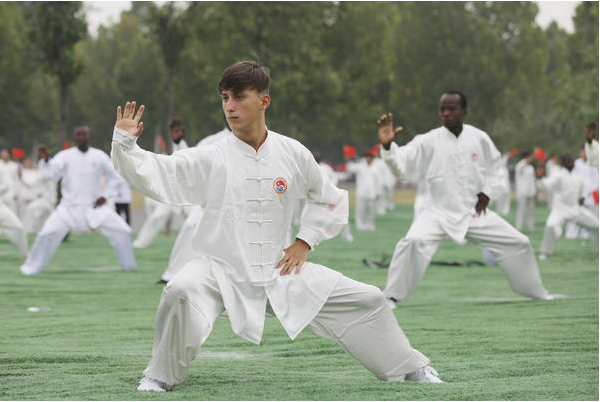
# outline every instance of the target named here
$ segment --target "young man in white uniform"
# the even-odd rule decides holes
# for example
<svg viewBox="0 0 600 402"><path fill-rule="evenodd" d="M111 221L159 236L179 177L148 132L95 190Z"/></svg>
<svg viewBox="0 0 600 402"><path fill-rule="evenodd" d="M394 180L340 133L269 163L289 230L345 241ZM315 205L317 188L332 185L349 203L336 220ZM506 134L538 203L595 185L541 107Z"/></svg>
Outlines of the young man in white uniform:
<svg viewBox="0 0 600 402"><path fill-rule="evenodd" d="M5 164L0 163L0 229L5 236L14 244L20 254L24 256L27 255L28 246L27 241L26 232L22 223L18 217L2 200L2 196L11 190L12 180L10 176L11 174Z"/></svg>
<svg viewBox="0 0 600 402"><path fill-rule="evenodd" d="M551 298L542 284L532 247L527 237L519 232L493 211L486 210L490 199L494 198L501 186L498 174L501 155L485 132L462 122L467 113L467 98L458 91L449 91L441 96L439 113L443 126L416 137L405 146L399 147L393 141L402 128L393 128L391 113L378 119L378 134L383 147L382 156L397 176L404 175L411 177L421 174L427 182L429 198L427 204L412 223L406 236L397 243L391 262L384 293L392 306L410 296L416 289L423 277L433 255L444 238L449 237L461 245L468 239L485 248L491 253L506 276L512 289L523 296L542 299Z"/></svg>
<svg viewBox="0 0 600 402"><path fill-rule="evenodd" d="M265 112L271 102L268 93L270 81L267 70L254 62L239 62L226 69L219 83L223 109L234 134L212 145L179 151L170 156L158 155L143 150L134 143L144 127L140 120L144 106L134 116L135 102L126 104L123 115L119 106L113 138L112 158L116 169L137 189L164 202L180 205L201 205L206 210L194 239L194 247L203 255L187 264L165 287L156 315L154 345L151 359L138 389L160 391L184 381L188 374L188 365L210 333L214 322L221 312L227 311L234 333L258 345L262 335L266 311L273 311L292 340L305 328L338 343L355 359L382 380L396 381L409 380L439 382L426 357L412 348L398 325L381 292L375 287L354 281L331 269L306 261L309 251L322 240L335 236L347 221L347 193L332 185L321 172L310 151L293 139L265 129ZM300 230L293 245L283 250L284 235L289 228L296 200L301 196L308 198Z"/></svg>
<svg viewBox="0 0 600 402"><path fill-rule="evenodd" d="M371 153L364 153L364 159L358 162L352 162L348 161L345 168L350 172L354 173L356 178L356 185L355 196L356 200L355 211L355 224L357 230L371 231L375 231L376 201L381 187L379 174L379 170L373 162L374 158Z"/></svg>
<svg viewBox="0 0 600 402"><path fill-rule="evenodd" d="M157 284L164 284L171 280L187 263L196 257L198 253L193 249L193 239L195 231L199 224L204 213L201 206L197 205L191 208L189 214L179 232L170 254L167 268L163 273ZM214 134L208 136L198 142L197 146L202 146L210 144L230 135L231 131L227 128L224 129Z"/></svg>
<svg viewBox="0 0 600 402"><path fill-rule="evenodd" d="M176 207L158 202L152 210L152 211L141 226L135 241L133 243L133 248L146 248L150 245L162 229L166 227L168 221L178 215L185 219L189 213L189 208ZM185 129L181 121L174 119L170 124L170 135L173 145L173 152L183 149L187 149L188 145L183 138L185 134Z"/></svg>
<svg viewBox="0 0 600 402"><path fill-rule="evenodd" d="M568 221L574 222L588 230L592 243L598 252L598 218L590 211L583 206L584 199L590 193L590 189L585 179L574 171L574 160L572 156L567 154L563 158L562 163L564 168L554 174L539 181L538 183L553 194L553 202L551 212L547 219L544 234L544 238L540 248L540 260L545 260L554 251L556 240L560 237L564 223Z"/></svg>
<svg viewBox="0 0 600 402"><path fill-rule="evenodd" d="M597 190L599 181L598 168L594 168L588 165L587 160L587 156L583 147L580 151L580 158L576 159L574 163L573 173L576 173L583 177L586 181L590 190L591 190L585 198L582 205L597 216L598 214L598 209L591 191ZM585 229L578 227L580 226L570 220L566 225L565 230L565 238L570 239L574 239L578 238L585 239L589 238L589 233ZM553 175L548 174L549 177Z"/></svg>
<svg viewBox="0 0 600 402"><path fill-rule="evenodd" d="M132 246L132 229L105 202L113 193L114 180L117 175L113 168L109 157L103 151L89 146L91 138L88 127L81 126L74 129L74 140L77 146L60 152L50 159L50 153L44 146L40 146L40 156L39 169L44 179L55 182L61 179L62 200L46 221L37 236L26 260L20 269L24 275L39 274L49 262L63 239L70 232L89 232L96 229L107 237L123 270L130 270L136 267ZM103 173L108 175L110 181L104 194L100 194L101 178Z"/></svg>
<svg viewBox="0 0 600 402"><path fill-rule="evenodd" d="M533 154L525 151L521 156L521 160L515 165L515 181L517 204L516 223L515 225L518 230L523 230L524 226L529 230L534 230L534 212L536 189L535 169L531 164L534 158Z"/></svg>
<svg viewBox="0 0 600 402"><path fill-rule="evenodd" d="M510 211L511 193L511 188L510 183L508 166L509 154L507 153L503 155L499 164L499 172L500 180L502 184L502 188L497 197L493 202L495 208L497 213L504 216L508 215Z"/></svg>

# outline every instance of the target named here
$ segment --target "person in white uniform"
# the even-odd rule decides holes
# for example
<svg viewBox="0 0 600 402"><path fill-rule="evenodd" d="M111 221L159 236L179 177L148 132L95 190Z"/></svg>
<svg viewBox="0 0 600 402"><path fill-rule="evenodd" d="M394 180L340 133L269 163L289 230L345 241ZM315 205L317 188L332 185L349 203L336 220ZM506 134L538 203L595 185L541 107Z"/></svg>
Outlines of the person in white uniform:
<svg viewBox="0 0 600 402"><path fill-rule="evenodd" d="M516 223L515 224L516 228L521 231L525 227L529 230L534 230L534 213L536 189L536 183L535 170L532 164L534 157L532 153L526 151L521 154L521 160L515 165L515 184L517 203Z"/></svg>
<svg viewBox="0 0 600 402"><path fill-rule="evenodd" d="M190 208L189 214L179 232L170 254L167 268L163 273L157 284L166 284L190 261L194 259L198 254L194 249L192 239L204 213L201 206L196 205ZM227 126L224 129L214 134L208 136L198 142L197 146L202 146L211 144L232 134Z"/></svg>
<svg viewBox="0 0 600 402"><path fill-rule="evenodd" d="M122 178L118 176L115 187L114 204L116 213L120 216L125 220L127 224L131 226L130 207L131 202L132 198L132 193L131 188L127 182Z"/></svg>
<svg viewBox="0 0 600 402"><path fill-rule="evenodd" d="M127 103L122 114L119 105L112 145L112 156L115 167L135 188L163 202L179 205L202 205L205 213L194 239L194 247L203 255L187 264L164 288L155 321L155 339L151 359L140 382L138 390L163 391L186 380L189 364L211 332L214 321L226 309L234 333L251 342L260 344L266 311L273 312L293 340L304 328L340 344L344 350L381 380L394 381L410 380L440 382L426 357L411 347L379 289L350 279L326 267L306 261L309 252L322 240L335 236L347 221L348 205L347 193L332 185L319 168L310 151L295 140L265 129L265 112L270 103L268 70L254 62L235 63L223 72L219 85L225 115L234 134L211 145L179 151L170 156L157 155L137 147L136 140L143 129L141 118L144 106L135 113L135 102ZM283 249L285 234L290 224L296 200L302 195L308 198L300 229L292 246Z"/></svg>
<svg viewBox="0 0 600 402"><path fill-rule="evenodd" d="M25 228L16 214L2 201L2 196L11 191L12 179L11 174L5 164L0 163L0 229L5 237L6 236L17 249L20 254L24 256L27 255L28 246Z"/></svg>
<svg viewBox="0 0 600 402"><path fill-rule="evenodd" d="M0 165L2 165L7 173L5 179L8 183L8 189L1 198L5 205L9 207L14 213L18 215L18 180L19 164L11 160L9 149L3 148L0 152Z"/></svg>
<svg viewBox="0 0 600 402"><path fill-rule="evenodd" d="M33 168L33 161L28 158L23 161L23 168L21 168L19 198L20 208L23 217L22 221L27 233L38 233L46 219L50 216L56 205L57 199L57 185L53 182L45 181L38 169Z"/></svg>
<svg viewBox="0 0 600 402"><path fill-rule="evenodd" d="M397 176L405 175L413 177L419 174L426 178L429 197L428 203L413 221L405 237L397 243L391 262L384 293L392 307L412 294L422 279L433 255L444 238L449 237L461 245L468 239L485 248L491 253L506 276L511 287L517 293L529 298L542 299L551 298L542 284L534 253L529 239L494 212L487 209L488 203L501 189L498 166L501 160L501 155L485 132L462 122L467 113L467 99L460 91L452 90L441 95L439 113L443 126L417 136L405 146L399 147L393 141L403 127L393 128L392 114L384 115L378 120L378 133L383 149L381 154Z"/></svg>
<svg viewBox="0 0 600 402"><path fill-rule="evenodd" d="M133 244L133 248L145 248L151 245L154 240L161 230L166 227L169 221L178 215L185 219L189 213L189 208L176 207L158 202L153 209L140 228L137 236ZM182 122L178 119L174 119L169 123L170 131L170 136L173 143L173 152L183 149L187 149L188 145L184 139L185 132L185 128Z"/></svg>
<svg viewBox="0 0 600 402"><path fill-rule="evenodd" d="M541 179L538 184L554 194L552 208L545 225L544 236L540 249L540 260L545 260L553 253L556 241L560 237L564 223L571 220L589 231L593 246L598 252L598 218L590 211L583 206L584 199L590 193L590 189L585 179L574 171L574 158L568 154L563 156L562 161L563 169L548 177Z"/></svg>
<svg viewBox="0 0 600 402"><path fill-rule="evenodd" d="M505 153L502 157L499 164L500 178L502 185L501 189L497 197L493 202L494 207L497 213L504 216L508 215L510 211L511 195L511 189L508 166L508 161L510 157L509 153Z"/></svg>
<svg viewBox="0 0 600 402"><path fill-rule="evenodd" d="M355 224L357 230L371 231L375 231L376 201L381 187L380 183L379 170L373 162L374 158L371 153L365 152L363 159L357 162L348 161L345 168L350 172L354 173L356 178L356 186L355 195L356 199L355 212Z"/></svg>
<svg viewBox="0 0 600 402"><path fill-rule="evenodd" d="M59 152L51 159L47 148L40 145L40 155L39 170L45 180L56 182L62 179L61 186L62 198L59 204L46 221L37 236L24 264L19 268L24 275L39 274L49 262L63 239L70 232L89 232L95 229L107 237L123 270L133 270L136 266L132 246L132 230L120 216L106 204L106 200L114 194L114 180L117 175L107 154L100 150L89 146L91 136L87 126L79 126L74 129L74 140L77 146ZM110 180L104 194L100 194L101 178L105 173Z"/></svg>
<svg viewBox="0 0 600 402"><path fill-rule="evenodd" d="M597 124L595 120L586 124L585 129L585 140L584 147L588 160L588 164L592 167L599 168L599 148L598 141L594 138Z"/></svg>
<svg viewBox="0 0 600 402"><path fill-rule="evenodd" d="M576 159L574 165L573 172L578 174L584 178L592 191L597 190L599 181L598 168L594 168L588 165L587 160L587 156L583 147L580 151L580 158ZM566 223L565 232L565 238L570 239L574 239L578 238L585 239L589 239L589 233L584 228L580 228L576 223L570 221ZM598 216L598 206L595 202L592 192L591 192L584 198L583 206Z"/></svg>

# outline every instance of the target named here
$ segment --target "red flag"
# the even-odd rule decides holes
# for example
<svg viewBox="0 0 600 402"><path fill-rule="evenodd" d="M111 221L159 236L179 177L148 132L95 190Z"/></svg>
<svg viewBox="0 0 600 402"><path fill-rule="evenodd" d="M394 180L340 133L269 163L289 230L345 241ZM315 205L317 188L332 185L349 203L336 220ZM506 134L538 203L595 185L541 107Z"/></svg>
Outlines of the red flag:
<svg viewBox="0 0 600 402"><path fill-rule="evenodd" d="M345 157L352 158L356 157L356 148L353 146L348 145L344 145L343 148L343 154Z"/></svg>
<svg viewBox="0 0 600 402"><path fill-rule="evenodd" d="M510 159L511 158L517 155L518 151L518 149L517 148L512 148L508 155Z"/></svg>
<svg viewBox="0 0 600 402"><path fill-rule="evenodd" d="M13 158L18 158L16 159L22 158L25 156L25 152L24 149L20 148L13 148L11 151Z"/></svg>
<svg viewBox="0 0 600 402"><path fill-rule="evenodd" d="M533 157L543 162L546 160L546 154L544 150L539 147L535 147L533 154L535 156Z"/></svg>
<svg viewBox="0 0 600 402"><path fill-rule="evenodd" d="M63 149L67 149L70 148L70 144L68 140L65 140L63 143Z"/></svg>
<svg viewBox="0 0 600 402"><path fill-rule="evenodd" d="M596 190L592 192L594 200L594 202L597 206L599 204L599 200L600 196L599 192L600 190L598 189L596 189Z"/></svg>
<svg viewBox="0 0 600 402"><path fill-rule="evenodd" d="M163 152L166 148L166 145L164 140L162 136L161 135L157 135L156 137L156 141L157 141L160 148Z"/></svg>

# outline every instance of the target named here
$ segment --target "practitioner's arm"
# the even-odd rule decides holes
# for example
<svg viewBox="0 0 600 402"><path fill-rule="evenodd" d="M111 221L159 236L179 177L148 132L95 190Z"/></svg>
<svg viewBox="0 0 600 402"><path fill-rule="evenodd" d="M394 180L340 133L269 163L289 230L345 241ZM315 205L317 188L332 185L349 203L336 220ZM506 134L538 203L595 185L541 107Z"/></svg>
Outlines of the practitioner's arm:
<svg viewBox="0 0 600 402"><path fill-rule="evenodd" d="M205 185L210 168L212 159L210 147L196 147L179 151L172 155L159 155L143 150L136 144L136 140L143 130L143 124L140 120L144 110L143 104L135 114L135 101L126 103L122 115L120 105L117 109L117 119L113 135L111 155L115 170L134 188L151 198L167 204L180 206L201 204L205 196Z"/></svg>
<svg viewBox="0 0 600 402"><path fill-rule="evenodd" d="M501 171L503 168L505 162L502 155L495 146L488 135L482 135L481 139L482 143L482 147L486 163L485 166L485 180L486 180L480 193L477 194L478 200L475 209L478 216L482 213L485 213L490 200L495 198L504 191L504 184Z"/></svg>
<svg viewBox="0 0 600 402"><path fill-rule="evenodd" d="M48 181L57 182L64 176L66 169L67 165L64 161L64 153L60 152L54 157L50 159L51 151L43 145L40 145L38 149L40 160L38 165L38 169L44 180Z"/></svg>
<svg viewBox="0 0 600 402"><path fill-rule="evenodd" d="M302 265L306 259L309 251L322 241L333 237L339 234L348 221L348 196L347 192L336 187L319 167L308 149L302 148L298 162L305 180L306 204L302 214L300 228L294 244L290 247L284 250L284 258L277 264L276 268L282 267L281 275L290 274L297 265L296 274L298 274Z"/></svg>
<svg viewBox="0 0 600 402"><path fill-rule="evenodd" d="M410 180L415 180L421 172L419 165L421 157L421 136L417 136L406 145L399 147L394 141L398 134L403 128L400 126L393 129L393 116L391 112L386 115L382 115L377 121L378 129L378 136L382 146L381 153L382 158L396 177L404 176Z"/></svg>

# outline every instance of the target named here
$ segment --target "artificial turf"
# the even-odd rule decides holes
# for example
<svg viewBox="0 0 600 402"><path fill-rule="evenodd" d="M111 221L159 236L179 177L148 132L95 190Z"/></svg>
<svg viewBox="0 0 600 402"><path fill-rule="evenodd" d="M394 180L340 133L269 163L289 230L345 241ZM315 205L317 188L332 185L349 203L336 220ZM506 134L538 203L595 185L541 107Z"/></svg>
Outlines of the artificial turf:
<svg viewBox="0 0 600 402"><path fill-rule="evenodd" d="M18 270L22 260L5 238L0 238L0 399L5 400L598 400L598 254L590 244L582 245L580 240L559 240L554 256L539 264L544 285L552 293L566 296L553 301L531 301L513 294L498 267L431 265L416 293L394 311L411 344L430 358L445 384L386 383L378 380L343 352L336 344L305 331L292 343L275 317L267 318L261 346L252 345L232 333L227 317L220 317L196 360L192 362L188 381L166 393L142 393L135 390L152 350L154 313L163 287L155 284L166 265L175 237L161 235L150 248L135 251L139 269L133 272L121 272L108 241L99 234L70 236L40 276L23 277ZM377 219L377 232L357 232L353 226L354 243L337 238L321 243L309 259L340 271L351 278L383 287L388 270L367 268L361 262L364 257L379 260L392 253L395 243L405 234L412 219L412 205L397 205L396 209ZM433 258L434 262L484 261L479 248L473 245L460 247L447 240ZM542 203L536 207L536 230L527 232L537 253L548 209ZM40 307L39 312L29 312L28 307ZM508 220L514 222L514 205Z"/></svg>

